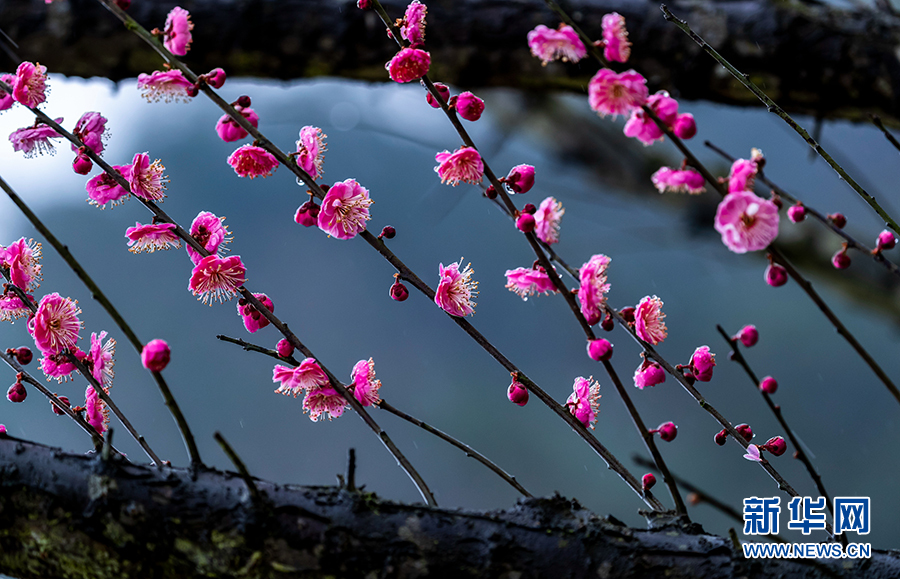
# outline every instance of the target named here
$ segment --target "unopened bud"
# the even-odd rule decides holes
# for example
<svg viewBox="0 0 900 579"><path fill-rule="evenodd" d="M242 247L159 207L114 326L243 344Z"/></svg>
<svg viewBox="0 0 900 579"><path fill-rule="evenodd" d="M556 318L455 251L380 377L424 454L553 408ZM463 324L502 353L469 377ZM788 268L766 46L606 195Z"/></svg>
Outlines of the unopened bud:
<svg viewBox="0 0 900 579"><path fill-rule="evenodd" d="M33 358L33 354L31 350L27 347L22 347L16 348L14 355L19 364L23 365L27 365L31 362Z"/></svg>
<svg viewBox="0 0 900 579"><path fill-rule="evenodd" d="M692 114L688 113L678 114L676 118L672 129L676 136L685 140L693 138L697 132L696 122Z"/></svg>
<svg viewBox="0 0 900 579"><path fill-rule="evenodd" d="M827 216L837 228L842 228L846 225L847 221L846 217L842 213L836 212Z"/></svg>
<svg viewBox="0 0 900 579"><path fill-rule="evenodd" d="M527 203L523 208L523 213L525 213L533 215L536 213L537 209L535 205L531 203Z"/></svg>
<svg viewBox="0 0 900 579"><path fill-rule="evenodd" d="M747 423L743 423L735 426L735 430L748 442L752 441L753 435L752 429Z"/></svg>
<svg viewBox="0 0 900 579"><path fill-rule="evenodd" d="M518 382L516 375L514 373L513 379L508 389L508 399L512 402L520 406L524 406L527 404L529 397L529 393L522 383Z"/></svg>
<svg viewBox="0 0 900 579"><path fill-rule="evenodd" d="M287 339L283 338L276 344L276 350L280 356L285 358L289 357L294 353L294 347Z"/></svg>
<svg viewBox="0 0 900 579"><path fill-rule="evenodd" d="M382 231L378 237L380 238L393 239L396 234L396 229L392 226L385 226Z"/></svg>
<svg viewBox="0 0 900 579"><path fill-rule="evenodd" d="M764 447L768 452L777 457L782 455L786 450L786 443L784 439L780 436L776 436L768 440Z"/></svg>
<svg viewBox="0 0 900 579"><path fill-rule="evenodd" d="M445 103L449 101L450 94L450 90L448 86L442 83L434 83L436 89ZM429 105L435 108L440 108L441 106L438 101L434 97L430 91L426 93L426 99Z"/></svg>
<svg viewBox="0 0 900 579"><path fill-rule="evenodd" d="M405 285L398 280L395 281L390 288L390 294L391 298L397 301L401 302L406 300L409 296L409 292Z"/></svg>
<svg viewBox="0 0 900 579"><path fill-rule="evenodd" d="M630 306L621 309L619 313L624 319L627 323L632 324L635 322L635 308Z"/></svg>
<svg viewBox="0 0 900 579"><path fill-rule="evenodd" d="M746 347L753 347L758 341L759 336L758 331L754 325L747 325L734 337L739 340Z"/></svg>
<svg viewBox="0 0 900 579"><path fill-rule="evenodd" d="M896 246L896 239L893 234L893 233L887 230L883 230L878 236L876 243L876 247L881 250L889 250Z"/></svg>
<svg viewBox="0 0 900 579"><path fill-rule="evenodd" d="M779 287L785 285L788 280L788 274L786 269L778 264L770 263L765 272L765 279L768 284L773 287Z"/></svg>
<svg viewBox="0 0 900 579"><path fill-rule="evenodd" d="M199 92L199 86L198 84L194 84L192 85L187 87L185 90L186 95L192 98L197 96Z"/></svg>
<svg viewBox="0 0 900 579"><path fill-rule="evenodd" d="M727 440L728 435L727 430L723 429L715 435L714 440L716 444L720 446L724 446Z"/></svg>
<svg viewBox="0 0 900 579"><path fill-rule="evenodd" d="M777 391L778 385L777 381L770 376L766 376L760 383L759 388L761 391L771 395Z"/></svg>
<svg viewBox="0 0 900 579"><path fill-rule="evenodd" d="M494 186L490 185L491 186L488 186L484 194L489 199L495 199L497 196L497 192Z"/></svg>
<svg viewBox="0 0 900 579"><path fill-rule="evenodd" d="M796 223L800 222L804 220L806 215L806 211L804 206L800 204L797 204L790 207L787 211L788 218L793 222Z"/></svg>
<svg viewBox="0 0 900 579"><path fill-rule="evenodd" d="M837 269L845 269L849 267L851 263L851 258L847 255L846 246L833 255L832 259L832 265Z"/></svg>
<svg viewBox="0 0 900 579"><path fill-rule="evenodd" d="M613 345L606 339L601 338L594 340L589 340L587 347L587 352L590 358L596 361L608 361L611 357L613 353Z"/></svg>
<svg viewBox="0 0 900 579"><path fill-rule="evenodd" d="M667 422L662 424L656 429L660 437L663 441L670 442L676 438L677 434L677 426L672 422Z"/></svg>
<svg viewBox="0 0 900 579"><path fill-rule="evenodd" d="M536 225L536 221L533 215L529 213L523 213L517 218L516 223L516 227L521 231L525 233L529 233L533 231Z"/></svg>
<svg viewBox="0 0 900 579"><path fill-rule="evenodd" d="M601 328L605 331L611 331L614 329L615 325L614 319L612 317L608 312L601 324Z"/></svg>
<svg viewBox="0 0 900 579"><path fill-rule="evenodd" d="M80 152L75 158L73 162L73 170L76 174L83 175L87 175L91 171L93 164L92 160L86 155Z"/></svg>
<svg viewBox="0 0 900 579"><path fill-rule="evenodd" d="M7 398L12 402L16 403L20 403L24 401L27 396L27 392L24 386L20 383L16 382L9 388L7 394Z"/></svg>
<svg viewBox="0 0 900 579"><path fill-rule="evenodd" d="M527 193L533 187L535 180L535 169L532 165L522 164L512 168L504 181L514 193Z"/></svg>
<svg viewBox="0 0 900 579"><path fill-rule="evenodd" d="M317 218L320 211L320 206L311 199L305 202L300 206L295 214L295 222L306 227L316 226L317 222Z"/></svg>
<svg viewBox="0 0 900 579"><path fill-rule="evenodd" d="M485 108L484 101L476 96L472 93L467 91L458 95L455 105L456 110L462 118L473 122L479 120Z"/></svg>
<svg viewBox="0 0 900 579"><path fill-rule="evenodd" d="M642 488L645 492L650 490L656 483L656 477L652 473L648 473L643 476L642 481Z"/></svg>
<svg viewBox="0 0 900 579"><path fill-rule="evenodd" d="M246 95L241 95L235 102L236 105L241 107L246 108L250 107L252 102L250 97Z"/></svg>
<svg viewBox="0 0 900 579"><path fill-rule="evenodd" d="M60 416L66 413L51 402L51 406L53 413ZM61 403L68 407L70 406L70 400L65 396L59 396L58 398Z"/></svg>

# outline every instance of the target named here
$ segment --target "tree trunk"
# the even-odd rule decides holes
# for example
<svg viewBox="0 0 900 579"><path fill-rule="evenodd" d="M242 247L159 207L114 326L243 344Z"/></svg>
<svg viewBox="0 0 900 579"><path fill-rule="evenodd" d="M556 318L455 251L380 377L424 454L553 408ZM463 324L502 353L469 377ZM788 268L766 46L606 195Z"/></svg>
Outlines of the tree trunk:
<svg viewBox="0 0 900 579"><path fill-rule="evenodd" d="M698 525L672 525L652 530L631 529L583 510L576 501L560 498L524 500L510 510L490 513L467 513L381 501L372 494L329 487L292 487L256 482L266 498L263 505L253 504L241 477L213 470L159 469L70 453L0 435L0 572L23 578L81 577L90 579L220 577L506 577L703 577L707 579L741 577L838 577L895 578L900 575L900 559L895 552L874 552L872 558L850 566L789 560L747 560L734 551L729 540L704 534Z"/></svg>
<svg viewBox="0 0 900 579"><path fill-rule="evenodd" d="M766 0L721 0L686 4L671 2L670 8L790 112L865 120L868 112L879 113L889 124L900 125L900 64L895 50L900 42L900 20L890 12L865 9L841 10L814 2ZM199 73L221 66L229 75L292 78L327 75L387 81L383 65L397 51L394 43L385 37L385 28L373 12L358 10L352 0L200 0L183 4L190 10L195 27L187 62ZM432 52L432 79L467 87L498 86L583 90L598 66L591 59L575 65L554 65L544 70L526 47L526 33L540 23L554 27L560 21L538 0L430 0L425 47ZM43 63L53 72L84 77L101 76L117 80L161 68L160 59L93 0L59 0L49 5L31 0L0 0L0 28L17 43L19 58ZM652 90L664 89L686 98L760 107L759 102L678 29L663 20L658 0L572 0L563 4L592 38L600 38L600 20L605 13L617 11L625 16L634 50L627 65L647 75ZM135 1L129 12L147 28L163 27L172 2ZM385 5L392 16L401 17L406 4L392 2Z"/></svg>

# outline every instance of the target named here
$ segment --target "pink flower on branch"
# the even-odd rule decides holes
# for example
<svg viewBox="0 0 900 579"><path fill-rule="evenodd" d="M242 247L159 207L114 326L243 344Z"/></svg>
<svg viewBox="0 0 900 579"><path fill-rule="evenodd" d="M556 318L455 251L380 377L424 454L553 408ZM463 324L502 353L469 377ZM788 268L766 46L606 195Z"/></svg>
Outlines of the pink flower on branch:
<svg viewBox="0 0 900 579"><path fill-rule="evenodd" d="M361 360L356 363L351 373L352 387L353 392L356 398L364 407L378 404L381 400L379 394L379 390L381 386L381 381L375 378L374 363L372 357L367 360Z"/></svg>
<svg viewBox="0 0 900 579"><path fill-rule="evenodd" d="M436 291L434 300L436 304L448 314L459 317L463 317L474 314L474 308L476 304L473 300L477 294L477 283L470 278L474 272L469 263L464 270L460 272L462 257L458 263L452 263L445 268L441 262L439 269L440 281Z"/></svg>
<svg viewBox="0 0 900 579"><path fill-rule="evenodd" d="M0 88L0 112L11 108L15 101L11 92L6 91ZM16 79L15 75L9 74L0 74L0 80L10 87L10 91L15 87Z"/></svg>
<svg viewBox="0 0 900 579"><path fill-rule="evenodd" d="M608 256L601 254L596 254L580 268L579 276L580 284L578 294L581 312L590 326L601 320L606 301L605 295L611 287L607 282L606 271L611 260Z"/></svg>
<svg viewBox="0 0 900 579"><path fill-rule="evenodd" d="M406 83L418 79L427 74L430 66L431 60L430 54L423 50L415 48L403 48L387 63L385 67L388 71L391 79L399 83Z"/></svg>
<svg viewBox="0 0 900 579"><path fill-rule="evenodd" d="M175 233L176 225L169 223L152 224L144 225L136 222L135 226L127 228L125 236L129 239L128 246L131 253L141 253L145 251L149 253L159 250L166 250L180 247L180 240Z"/></svg>
<svg viewBox="0 0 900 579"><path fill-rule="evenodd" d="M588 90L590 107L602 117L610 114L614 117L631 113L638 114L637 109L647 102L649 93L646 84L646 79L641 75L633 70L617 73L607 68L602 68L594 76L589 83Z"/></svg>
<svg viewBox="0 0 900 579"><path fill-rule="evenodd" d="M313 422L317 421L323 413L327 413L329 420L340 417L343 413L347 405L346 401L343 396L330 386L321 386L323 387L310 388L307 392L303 402L304 411L309 413L309 417Z"/></svg>
<svg viewBox="0 0 900 579"><path fill-rule="evenodd" d="M17 68L12 96L14 100L30 108L34 108L46 100L46 94L47 68L38 63L22 62Z"/></svg>
<svg viewBox="0 0 900 579"><path fill-rule="evenodd" d="M31 315L31 309L25 305L19 297L9 289L7 292L0 295L0 321L8 321L13 322L19 318ZM31 302L35 303L34 296L29 296Z"/></svg>
<svg viewBox="0 0 900 579"><path fill-rule="evenodd" d="M6 248L0 245L0 265L4 266L9 268L10 281L19 288L27 292L34 292L40 285L42 267L40 263L42 255L41 244L31 239L27 240L23 237Z"/></svg>
<svg viewBox="0 0 900 579"><path fill-rule="evenodd" d="M635 109L626 123L623 131L626 136L637 138L646 146L664 138L664 132L648 114L642 109ZM678 105L677 101L669 96L666 91L659 91L647 99L646 104L667 127L671 128L677 119Z"/></svg>
<svg viewBox="0 0 900 579"><path fill-rule="evenodd" d="M248 144L242 146L234 151L229 157L227 161L233 168L240 177L249 177L252 179L259 176L266 177L272 174L278 166L278 161L271 153L260 147Z"/></svg>
<svg viewBox="0 0 900 579"><path fill-rule="evenodd" d="M635 386L641 389L654 386L665 382L666 376L665 372L657 362L644 359L643 363L635 370L634 379Z"/></svg>
<svg viewBox="0 0 900 579"><path fill-rule="evenodd" d="M190 20L190 15L188 11L180 7L176 6L168 13L165 26L164 35L164 45L167 50L175 55L182 56L186 55L189 49L192 38L191 30L193 29L193 24Z"/></svg>
<svg viewBox="0 0 900 579"><path fill-rule="evenodd" d="M129 191L124 188L106 172L103 172L89 180L86 184L86 190L88 194L88 202L103 209L107 203L111 203L112 208L123 202L129 194ZM115 165L112 168L119 172L126 181L130 181L132 173L132 165L119 166Z"/></svg>
<svg viewBox="0 0 900 579"><path fill-rule="evenodd" d="M73 348L80 338L79 334L82 324L78 317L81 312L76 301L61 296L56 292L44 296L40 301L33 322L33 336L38 349L45 355L57 354L63 350Z"/></svg>
<svg viewBox="0 0 900 579"><path fill-rule="evenodd" d="M203 211L198 214L191 224L190 233L195 240L211 254L220 255L220 247L232 241L232 236L224 223L225 217L218 217L212 213ZM186 245L187 252L191 260L194 265L198 264L203 257L193 249L190 245Z"/></svg>
<svg viewBox="0 0 900 579"><path fill-rule="evenodd" d="M277 365L273 371L273 382L281 384L275 392L285 395L291 395L295 398L303 392L327 386L329 382L327 375L313 358L306 358L296 367L292 368L287 366Z"/></svg>
<svg viewBox="0 0 900 579"><path fill-rule="evenodd" d="M91 346L87 358L88 366L91 370L92 375L97 382L107 387L111 384L115 374L113 369L116 341L112 339L107 340L105 344L101 343L107 335L107 331L102 331L99 335L92 333L91 338Z"/></svg>
<svg viewBox="0 0 900 579"><path fill-rule="evenodd" d="M18 129L9 135L9 139L12 144L14 151L19 151L23 152L26 158L31 158L45 154L55 154L54 144L49 140L55 138L62 138L55 129L47 125L38 125L31 127L26 127ZM58 118L54 120L58 123L62 123L63 118Z"/></svg>
<svg viewBox="0 0 900 579"><path fill-rule="evenodd" d="M701 346L696 349L691 358L690 363L690 370L695 379L702 382L708 382L712 379L713 369L716 365L715 358L715 354L710 352L709 346Z"/></svg>
<svg viewBox="0 0 900 579"><path fill-rule="evenodd" d="M221 258L216 255L211 255L204 258L194 267L188 288L200 301L211 306L213 301L221 302L230 300L237 295L239 287L246 282L246 269L239 256L230 256L226 258Z"/></svg>
<svg viewBox="0 0 900 579"><path fill-rule="evenodd" d="M318 227L329 235L343 240L350 239L366 229L366 223L370 218L369 207L373 202L369 196L368 190L352 179L348 179L342 182L337 182L329 188L319 210L317 220Z"/></svg>
<svg viewBox="0 0 900 579"><path fill-rule="evenodd" d="M625 63L628 59L631 52L631 44L628 39L628 33L625 26L625 18L618 13L614 12L609 14L604 15L601 22L602 32L604 43L604 56L607 60Z"/></svg>
<svg viewBox="0 0 900 579"><path fill-rule="evenodd" d="M400 25L401 36L408 41L413 46L417 46L424 43L425 35L425 20L427 13L427 9L426 5L421 3L417 0L413 0L408 6L403 19Z"/></svg>
<svg viewBox="0 0 900 579"><path fill-rule="evenodd" d="M108 430L109 422L109 410L105 402L101 399L99 395L92 385L88 385L85 392L85 420L98 431L101 435ZM104 391L108 394L108 390L104 387Z"/></svg>
<svg viewBox="0 0 900 579"><path fill-rule="evenodd" d="M741 191L728 194L719 204L715 219L715 229L721 234L723 243L733 252L742 253L764 249L778 236L779 217L778 209L774 202L759 197L749 191Z"/></svg>
<svg viewBox="0 0 900 579"><path fill-rule="evenodd" d="M668 167L661 167L650 177L653 183L660 193L672 192L679 193L699 194L705 191L703 176L695 170L690 168L683 170L679 170Z"/></svg>
<svg viewBox="0 0 900 579"><path fill-rule="evenodd" d="M76 371L76 367L64 352L54 354L45 353L44 357L40 361L40 367L48 380L55 379L59 384L68 381ZM87 358L87 354L82 351L76 346L69 351L80 361L85 362Z"/></svg>
<svg viewBox="0 0 900 579"><path fill-rule="evenodd" d="M520 194L527 193L534 186L535 178L535 169L533 165L521 164L512 168L507 176L501 181L506 183L509 188L513 193Z"/></svg>
<svg viewBox="0 0 900 579"><path fill-rule="evenodd" d="M558 293L558 291L543 268L539 266L538 268L526 268L520 267L513 270L507 270L505 273L507 280L506 288L520 296L523 300L527 300L528 296L554 293Z"/></svg>
<svg viewBox="0 0 900 579"><path fill-rule="evenodd" d="M729 175L729 184L728 189L729 193L748 191L753 191L755 178L758 172L760 164L764 159L762 152L758 149L753 148L751 152L751 159L738 159L732 164Z"/></svg>
<svg viewBox="0 0 900 579"><path fill-rule="evenodd" d="M193 87L192 83L186 79L180 70L173 69L162 71L155 71L149 75L142 73L138 76L138 89L142 91L142 96L149 102L156 102L161 100L165 102L187 102L190 98L188 90Z"/></svg>
<svg viewBox="0 0 900 579"><path fill-rule="evenodd" d="M229 115L225 114L217 120L216 130L219 137L226 142L233 142L245 138L249 133L242 127ZM235 108L253 127L258 127L259 116L252 108L236 105Z"/></svg>
<svg viewBox="0 0 900 579"><path fill-rule="evenodd" d="M663 301L654 295L644 297L637 306L635 312L635 331L639 338L653 345L657 345L667 337L667 329L663 319L666 317L662 310Z"/></svg>
<svg viewBox="0 0 900 579"><path fill-rule="evenodd" d="M304 126L299 132L299 138L296 142L297 157L296 163L314 179L320 178L323 174L322 168L324 152L326 151L325 144L325 140L326 136L320 128L312 126Z"/></svg>
<svg viewBox="0 0 900 579"><path fill-rule="evenodd" d="M170 361L171 353L169 346L163 339L154 339L146 344L142 349L141 356L142 365L148 370L152 372L159 372L163 371Z"/></svg>
<svg viewBox="0 0 900 579"><path fill-rule="evenodd" d="M549 62L559 59L565 62L577 62L586 56L587 52L584 44L571 26L561 24L557 30L551 29L544 25L539 25L527 35L528 45L533 55L542 60L542 65L546 66Z"/></svg>
<svg viewBox="0 0 900 579"><path fill-rule="evenodd" d="M452 153L446 150L435 155L435 159L439 164L435 169L443 184L457 185L461 182L476 184L481 182L484 174L484 163L478 151L471 147L463 147Z"/></svg>
<svg viewBox="0 0 900 579"><path fill-rule="evenodd" d="M566 405L571 413L586 427L594 428L594 424L599 410L600 387L598 383L591 378L586 379L582 377L575 378L573 386L573 392L567 400Z"/></svg>
<svg viewBox="0 0 900 579"><path fill-rule="evenodd" d="M72 133L82 141L84 145L99 155L104 151L104 138L107 132L106 125L107 119L97 112L85 112L79 119ZM79 146L71 145L73 151L79 151Z"/></svg>
<svg viewBox="0 0 900 579"><path fill-rule="evenodd" d="M536 223L534 232L538 239L548 244L559 243L559 232L561 219L565 212L561 203L551 196L546 198L542 201L534 215Z"/></svg>
<svg viewBox="0 0 900 579"><path fill-rule="evenodd" d="M163 174L165 168L158 159L151 163L147 153L139 153L134 156L130 174L128 178L131 192L136 196L147 201L159 201L165 198L165 190L168 180Z"/></svg>
<svg viewBox="0 0 900 579"><path fill-rule="evenodd" d="M237 310L238 314L242 317L243 322L248 332L253 333L269 325L269 320L258 311L256 307L243 298L238 301ZM274 312L274 304L266 294L262 293L256 293L252 294L271 312Z"/></svg>

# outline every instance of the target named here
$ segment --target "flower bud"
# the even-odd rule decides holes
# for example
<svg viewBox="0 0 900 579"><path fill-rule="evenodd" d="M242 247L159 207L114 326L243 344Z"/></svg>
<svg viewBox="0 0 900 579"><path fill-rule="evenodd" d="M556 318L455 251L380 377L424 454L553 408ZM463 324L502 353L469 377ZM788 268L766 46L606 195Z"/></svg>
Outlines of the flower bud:
<svg viewBox="0 0 900 579"><path fill-rule="evenodd" d="M877 239L876 244L877 249L882 250L889 250L896 246L896 239L893 234L889 230L884 230L879 234Z"/></svg>
<svg viewBox="0 0 900 579"><path fill-rule="evenodd" d="M286 358L291 356L294 351L294 347L287 339L283 338L276 344L276 350L280 356Z"/></svg>
<svg viewBox="0 0 900 579"><path fill-rule="evenodd" d="M770 376L768 376L763 379L759 385L759 389L763 392L769 394L773 394L777 391L778 385L777 381Z"/></svg>
<svg viewBox="0 0 900 579"><path fill-rule="evenodd" d="M465 119L473 122L479 120L484 110L485 106L483 100L479 98L469 91L459 94L456 101L456 109L460 116Z"/></svg>
<svg viewBox="0 0 900 579"><path fill-rule="evenodd" d="M784 439L779 436L775 436L777 437L770 438L764 446L763 444L763 448L775 456L781 456L786 450L786 443Z"/></svg>
<svg viewBox="0 0 900 579"><path fill-rule="evenodd" d="M846 246L833 255L832 259L832 265L837 269L845 269L849 267L851 263L851 260L846 251Z"/></svg>
<svg viewBox="0 0 900 579"><path fill-rule="evenodd" d="M24 401L27 396L27 392L24 386L20 382L16 382L9 388L7 394L7 398L12 402L16 403L20 403Z"/></svg>
<svg viewBox="0 0 900 579"><path fill-rule="evenodd" d="M170 349L168 345L164 340L158 339L154 339L146 344L143 349L141 355L142 363L145 368L153 372L160 372L166 367L170 360Z"/></svg>
<svg viewBox="0 0 900 579"><path fill-rule="evenodd" d="M0 424L0 436L4 436L7 434L7 430L5 426L6 425Z"/></svg>
<svg viewBox="0 0 900 579"><path fill-rule="evenodd" d="M677 426L672 422L667 422L662 424L656 429L660 437L663 441L670 442L676 438L677 434Z"/></svg>
<svg viewBox="0 0 900 579"><path fill-rule="evenodd" d="M788 274L786 269L778 264L770 263L765 272L765 279L768 284L773 287L779 287L785 285L788 280Z"/></svg>
<svg viewBox="0 0 900 579"><path fill-rule="evenodd" d="M608 361L611 357L613 353L613 345L608 340L600 338L595 340L589 340L587 347L587 352L590 358L596 361Z"/></svg>
<svg viewBox="0 0 900 579"><path fill-rule="evenodd" d="M75 158L73 162L73 170L76 174L83 175L87 175L91 171L93 164L92 160L86 155L79 153Z"/></svg>
<svg viewBox="0 0 900 579"><path fill-rule="evenodd" d="M837 228L842 229L846 225L847 221L846 217L842 213L836 212L827 216Z"/></svg>
<svg viewBox="0 0 900 579"><path fill-rule="evenodd" d="M614 320L611 315L607 313L603 320L601 324L601 328L605 331L612 331L615 326Z"/></svg>
<svg viewBox="0 0 900 579"><path fill-rule="evenodd" d="M748 325L742 328L735 338L741 341L742 344L746 347L753 347L758 341L759 335L757 330L754 325Z"/></svg>
<svg viewBox="0 0 900 579"><path fill-rule="evenodd" d="M535 205L531 203L527 203L523 208L523 213L531 214L532 215L536 214L537 209Z"/></svg>
<svg viewBox="0 0 900 579"><path fill-rule="evenodd" d="M66 413L51 402L51 406L53 413L60 416ZM70 403L69 399L65 396L59 396L58 398L60 402L64 404L65 406L70 407Z"/></svg>
<svg viewBox="0 0 900 579"><path fill-rule="evenodd" d="M793 222L796 223L800 222L804 220L806 215L806 211L804 206L798 203L798 204L791 206L787 211L788 218Z"/></svg>
<svg viewBox="0 0 900 579"><path fill-rule="evenodd" d="M529 397L529 391L514 377L508 389L508 397L511 402L520 406L524 406L527 404Z"/></svg>
<svg viewBox="0 0 900 579"><path fill-rule="evenodd" d="M688 113L684 113L677 116L673 125L672 129L676 136L684 140L693 138L697 132L696 122L692 114Z"/></svg>
<svg viewBox="0 0 900 579"><path fill-rule="evenodd" d="M532 165L522 164L512 168L507 176L504 180L511 190L515 193L519 194L526 193L533 187L535 180L535 169Z"/></svg>
<svg viewBox="0 0 900 579"><path fill-rule="evenodd" d="M199 84L194 84L185 88L185 94L190 98L196 97L199 93Z"/></svg>
<svg viewBox="0 0 900 579"><path fill-rule="evenodd" d="M246 108L250 107L252 103L251 98L246 95L242 95L236 100L234 104L241 107Z"/></svg>
<svg viewBox="0 0 900 579"><path fill-rule="evenodd" d="M643 476L642 481L642 488L644 492L649 491L656 483L656 478L652 473L648 473Z"/></svg>
<svg viewBox="0 0 900 579"><path fill-rule="evenodd" d="M208 85L216 89L221 88L224 84L226 80L226 75L225 71L221 68L216 68L206 74L206 81Z"/></svg>
<svg viewBox="0 0 900 579"><path fill-rule="evenodd" d="M727 440L728 435L727 430L723 429L715 435L714 440L716 444L720 446L724 446Z"/></svg>
<svg viewBox="0 0 900 579"><path fill-rule="evenodd" d="M404 301L408 298L409 294L408 290L405 285L401 283L398 278L392 285L389 292L392 299L400 302Z"/></svg>
<svg viewBox="0 0 900 579"><path fill-rule="evenodd" d="M300 206L295 214L295 222L306 227L309 227L317 225L317 218L321 207L314 201L311 199L305 202Z"/></svg>
<svg viewBox="0 0 900 579"><path fill-rule="evenodd" d="M701 346L695 350L690 361L690 366L691 372L696 380L703 382L709 382L713 374L713 369L715 365L715 354L711 353L708 346Z"/></svg>
<svg viewBox="0 0 900 579"><path fill-rule="evenodd" d="M747 423L743 423L735 426L735 430L748 442L752 441L753 435L752 429Z"/></svg>
<svg viewBox="0 0 900 579"><path fill-rule="evenodd" d="M516 227L521 231L525 233L529 233L533 231L536 225L536 221L533 215L528 213L523 213L517 218L516 223Z"/></svg>
<svg viewBox="0 0 900 579"><path fill-rule="evenodd" d="M643 363L635 370L634 379L635 386L641 389L654 386L663 383L666 378L665 372L657 362L645 359Z"/></svg>
<svg viewBox="0 0 900 579"><path fill-rule="evenodd" d="M495 199L497 196L497 192L493 185L489 185L491 186L488 186L484 194L489 199Z"/></svg>
<svg viewBox="0 0 900 579"><path fill-rule="evenodd" d="M385 226L379 236L379 238L393 239L396 234L396 229L392 226Z"/></svg>
<svg viewBox="0 0 900 579"><path fill-rule="evenodd" d="M115 4L121 9L123 10L127 10L130 6L131 4L131 0L115 0Z"/></svg>
<svg viewBox="0 0 900 579"><path fill-rule="evenodd" d="M22 347L16 348L14 355L19 364L23 365L27 365L31 362L33 358L33 354L31 350L27 347Z"/></svg>
<svg viewBox="0 0 900 579"><path fill-rule="evenodd" d="M627 323L632 324L635 322L635 308L630 306L621 309L619 313L624 319Z"/></svg>
<svg viewBox="0 0 900 579"><path fill-rule="evenodd" d="M441 97L445 103L449 101L450 95L450 90L448 86L442 83L434 83L435 87L439 93ZM430 91L426 93L426 99L429 105L435 108L442 108Z"/></svg>

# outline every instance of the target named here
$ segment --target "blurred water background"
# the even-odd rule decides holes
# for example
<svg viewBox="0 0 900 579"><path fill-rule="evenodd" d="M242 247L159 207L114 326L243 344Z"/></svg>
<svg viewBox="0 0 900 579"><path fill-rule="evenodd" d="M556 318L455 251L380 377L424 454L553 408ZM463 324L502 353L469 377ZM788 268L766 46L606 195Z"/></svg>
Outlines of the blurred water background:
<svg viewBox="0 0 900 579"><path fill-rule="evenodd" d="M576 267L598 252L611 256L609 303L621 308L654 293L664 300L670 337L658 348L672 363L686 363L695 348L706 343L719 357L714 379L699 389L728 419L752 424L760 443L782 432L744 372L730 361L716 323L733 333L746 323L759 327L760 343L746 353L757 374L776 376L781 387L774 398L804 443L832 496L871 496L873 533L861 540L880 548L898 547L900 499L895 491L899 406L795 283L774 289L763 283L764 259L760 254L734 255L725 248L712 226L717 197L660 196L648 178L661 163L678 164L681 159L670 142L646 148L620 134L623 122L598 119L583 96L497 90L480 93L488 105L483 119L467 126L497 174L523 162L537 166L537 185L518 204L555 196L566 208L558 252ZM250 290L269 294L279 315L333 372L346 379L355 361L373 357L385 400L472 445L517 477L533 494L573 496L590 509L642 527L641 502L568 427L534 399L522 409L505 398L509 375L418 292L401 304L388 298L393 269L361 240L340 241L293 223L293 213L307 195L284 167L267 179L239 179L224 161L237 144L223 143L213 129L221 112L202 96L187 104L147 104L131 82L67 78L51 73L51 93L44 110L70 128L83 112L96 109L109 118L108 162L126 165L137 151L161 159L171 180L163 208L187 227L200 210L223 216L235 237L230 249L247 263ZM231 78L221 92L228 99L250 94L263 132L284 150L293 150L299 128L312 123L328 133L324 183L353 178L368 188L374 201L370 231L396 226L390 248L434 287L439 262L471 261L480 290L474 323L494 344L561 403L570 394L574 377L594 375L603 387L596 434L639 477L646 471L629 458L645 451L603 368L586 356L584 337L560 296L522 300L505 288L504 270L532 264L532 252L508 219L472 186L443 187L433 170L435 153L461 144L443 114L426 105L421 87L321 79L287 83ZM191 265L183 249L138 256L127 252L125 228L151 218L136 201L102 211L85 203L84 177L73 174L68 143L56 155L25 160L8 145L0 146L0 172L91 273L143 340L165 338L174 351L165 375L191 425L206 463L231 469L211 435L220 429L256 476L281 483L323 486L345 471L348 447L358 450L357 481L384 498L415 503L420 495L372 433L350 412L338 420L313 423L302 413L300 400L273 394L272 359L215 340L222 333L272 347L280 337L272 327L247 335L232 302L207 308L186 291ZM700 131L690 146L721 175L729 166L701 146L705 138L744 158L754 146L766 152L768 176L823 212L843 211L851 233L870 244L882 227L872 212L779 119L762 111L683 102L680 109L695 114ZM815 223L791 224L782 216L782 235L819 291L890 376L899 378L896 286L885 282L881 270L859 255L846 272L834 273L827 259L841 243ZM660 446L672 470L739 509L744 497L782 496L773 482L732 443L720 448L712 440L719 427L671 378L656 388L630 392L648 425L676 421L678 438ZM418 468L443 508L509 509L519 497L511 487L452 447L384 412L371 412ZM136 353L121 338L112 395L157 452L180 467L188 461L177 430ZM892 213L897 214L897 153L873 127L838 122L825 124L821 141ZM45 399L33 390L23 404L0 403L0 419L11 435L83 453L90 441L72 422L52 414ZM92 332L121 333L46 243L41 294L55 291L80 300L87 340ZM620 328L605 336L615 343L614 366L629 388L640 350ZM37 234L5 196L0 201L0 244ZM802 495L818 496L791 447L774 465ZM737 524L704 504L689 511L710 532L722 534ZM0 348L31 344L22 321L0 326ZM29 112L18 107L0 116L1 135L34 122ZM114 419L117 445L136 462L146 457ZM85 383L76 380L52 388L81 404ZM661 481L655 494L671 503Z"/></svg>

